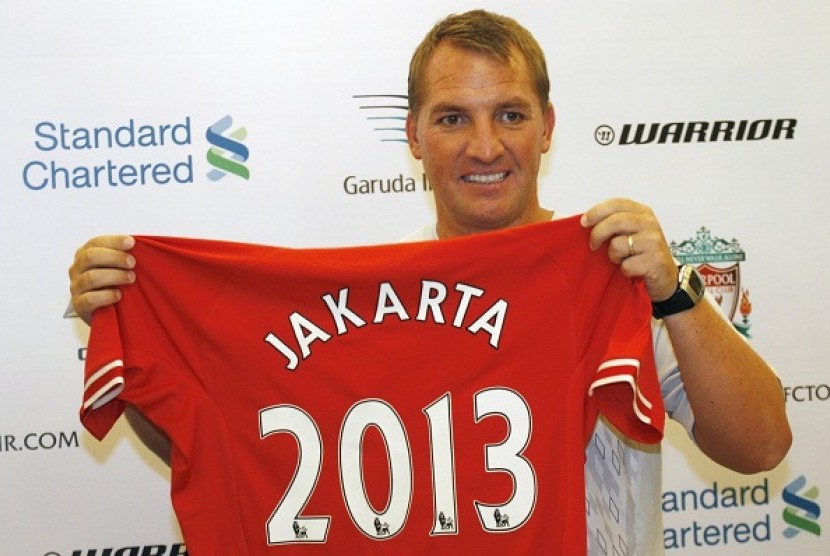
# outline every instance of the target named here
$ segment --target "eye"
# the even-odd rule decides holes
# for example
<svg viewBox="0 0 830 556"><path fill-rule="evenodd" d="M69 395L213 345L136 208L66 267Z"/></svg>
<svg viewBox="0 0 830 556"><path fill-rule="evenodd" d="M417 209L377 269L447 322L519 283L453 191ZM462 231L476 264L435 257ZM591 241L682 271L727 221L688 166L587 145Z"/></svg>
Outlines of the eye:
<svg viewBox="0 0 830 556"><path fill-rule="evenodd" d="M504 123L514 124L519 123L525 120L525 116L521 112L513 111L507 111L500 114L499 119Z"/></svg>
<svg viewBox="0 0 830 556"><path fill-rule="evenodd" d="M458 114L449 114L444 116L439 119L439 123L449 126L455 126L459 125L462 121L462 117Z"/></svg>

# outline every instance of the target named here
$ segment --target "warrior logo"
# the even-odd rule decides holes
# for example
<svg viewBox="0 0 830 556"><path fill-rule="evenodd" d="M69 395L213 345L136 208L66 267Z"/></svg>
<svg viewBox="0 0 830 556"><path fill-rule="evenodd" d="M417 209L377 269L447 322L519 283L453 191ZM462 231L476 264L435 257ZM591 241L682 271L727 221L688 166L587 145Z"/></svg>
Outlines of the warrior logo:
<svg viewBox="0 0 830 556"><path fill-rule="evenodd" d="M784 502L788 504L783 511L783 519L789 526L782 532L786 538L792 538L803 531L818 536L822 533L820 525L817 520L820 514L820 507L815 501L820 491L815 485L800 494L796 494L806 486L806 478L801 475L784 488L782 495Z"/></svg>
<svg viewBox="0 0 830 556"><path fill-rule="evenodd" d="M741 288L741 276L739 263L745 260L745 253L736 239L729 241L719 238L713 238L710 231L702 226L698 231L696 238L686 240L679 243L672 241L670 247L673 256L682 264L697 264L697 268L706 283L707 290L712 294L722 309L740 332L749 338L751 304L749 298L749 290ZM741 319L736 321L736 313L740 313Z"/></svg>
<svg viewBox="0 0 830 556"><path fill-rule="evenodd" d="M241 163L248 161L249 151L247 147L241 143L247 136L247 131L245 127L241 127L226 136L222 135L231 127L233 121L231 115L227 115L209 127L206 133L206 138L212 146L206 153L207 160L215 168L207 173L207 177L212 181L217 181L223 178L229 173L236 175L244 179L249 179L249 169Z"/></svg>
<svg viewBox="0 0 830 556"><path fill-rule="evenodd" d="M652 123L624 124L620 130L618 145L675 144L685 144L707 142L727 142L793 139L798 120L794 118L769 118L751 121L747 120L693 121L676 121L668 123L656 122ZM611 126L604 124L596 128L594 134L595 139L601 146L613 145L617 134Z"/></svg>

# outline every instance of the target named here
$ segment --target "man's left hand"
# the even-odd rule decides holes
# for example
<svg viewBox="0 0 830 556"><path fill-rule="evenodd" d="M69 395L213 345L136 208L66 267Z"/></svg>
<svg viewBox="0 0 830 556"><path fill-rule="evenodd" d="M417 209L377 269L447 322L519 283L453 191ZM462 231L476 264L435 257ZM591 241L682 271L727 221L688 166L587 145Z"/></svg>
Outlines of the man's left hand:
<svg viewBox="0 0 830 556"><path fill-rule="evenodd" d="M590 248L598 251L607 241L609 259L620 267L626 277L643 277L646 289L652 301L662 301L670 297L677 288L678 270L662 231L660 224L651 208L628 199L614 198L597 204L584 213L581 222L584 227L591 228L590 239Z"/></svg>

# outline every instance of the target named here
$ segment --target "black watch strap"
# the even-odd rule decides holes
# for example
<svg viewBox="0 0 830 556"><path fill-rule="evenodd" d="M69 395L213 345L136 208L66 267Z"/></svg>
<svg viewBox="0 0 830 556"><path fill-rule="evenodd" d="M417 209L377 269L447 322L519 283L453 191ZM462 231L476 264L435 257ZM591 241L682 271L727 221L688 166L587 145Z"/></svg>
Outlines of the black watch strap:
<svg viewBox="0 0 830 556"><path fill-rule="evenodd" d="M690 309L698 304L705 294L705 285L702 278L693 265L681 265L679 268L678 285L675 291L668 299L658 302L652 302L653 312L653 316L658 319Z"/></svg>

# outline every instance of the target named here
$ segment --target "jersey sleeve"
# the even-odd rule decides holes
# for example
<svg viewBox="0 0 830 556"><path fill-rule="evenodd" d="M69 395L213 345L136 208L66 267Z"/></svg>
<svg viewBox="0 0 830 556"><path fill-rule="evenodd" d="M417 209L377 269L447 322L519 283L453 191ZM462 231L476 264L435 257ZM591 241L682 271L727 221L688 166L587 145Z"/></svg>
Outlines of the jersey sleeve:
<svg viewBox="0 0 830 556"><path fill-rule="evenodd" d="M589 379L588 393L599 412L607 418L625 435L639 442L656 443L662 439L665 413L655 365L651 331L651 305L641 281L624 278L616 268L616 273L611 273L608 287L599 299L586 362Z"/></svg>
<svg viewBox="0 0 830 556"><path fill-rule="evenodd" d="M87 351L82 402L80 413L82 422L92 435L100 440L105 436L122 413L125 405L119 397L125 386L123 354L115 307L107 306L98 310L93 314L92 323L93 332L90 336L90 342Z"/></svg>
<svg viewBox="0 0 830 556"><path fill-rule="evenodd" d="M655 365L651 331L651 304L641 280L633 280L625 277L618 266L610 262L604 249L593 251L589 248L590 230L582 226L578 215L527 228L522 239L528 244L544 251L552 263L552 283L564 290L569 298L570 311L565 325L571 328L571 338L577 345L577 358L583 372L586 406L584 432L587 440L593 430L598 413L602 413L625 435L639 442L657 443L662 437L665 413Z"/></svg>
<svg viewBox="0 0 830 556"><path fill-rule="evenodd" d="M131 251L140 263L135 284L122 288L122 298L118 303L99 309L93 314L85 368L84 388L80 416L83 425L99 440L106 435L128 404L135 406L153 422L176 422L181 418L171 418L159 412L172 412L172 405L161 402L174 392L181 399L197 395L205 379L202 361L202 344L204 340L204 315L220 288L223 277L216 270L223 259L225 244L179 238L163 238L136 236L136 244ZM210 257L211 249L220 253Z"/></svg>

